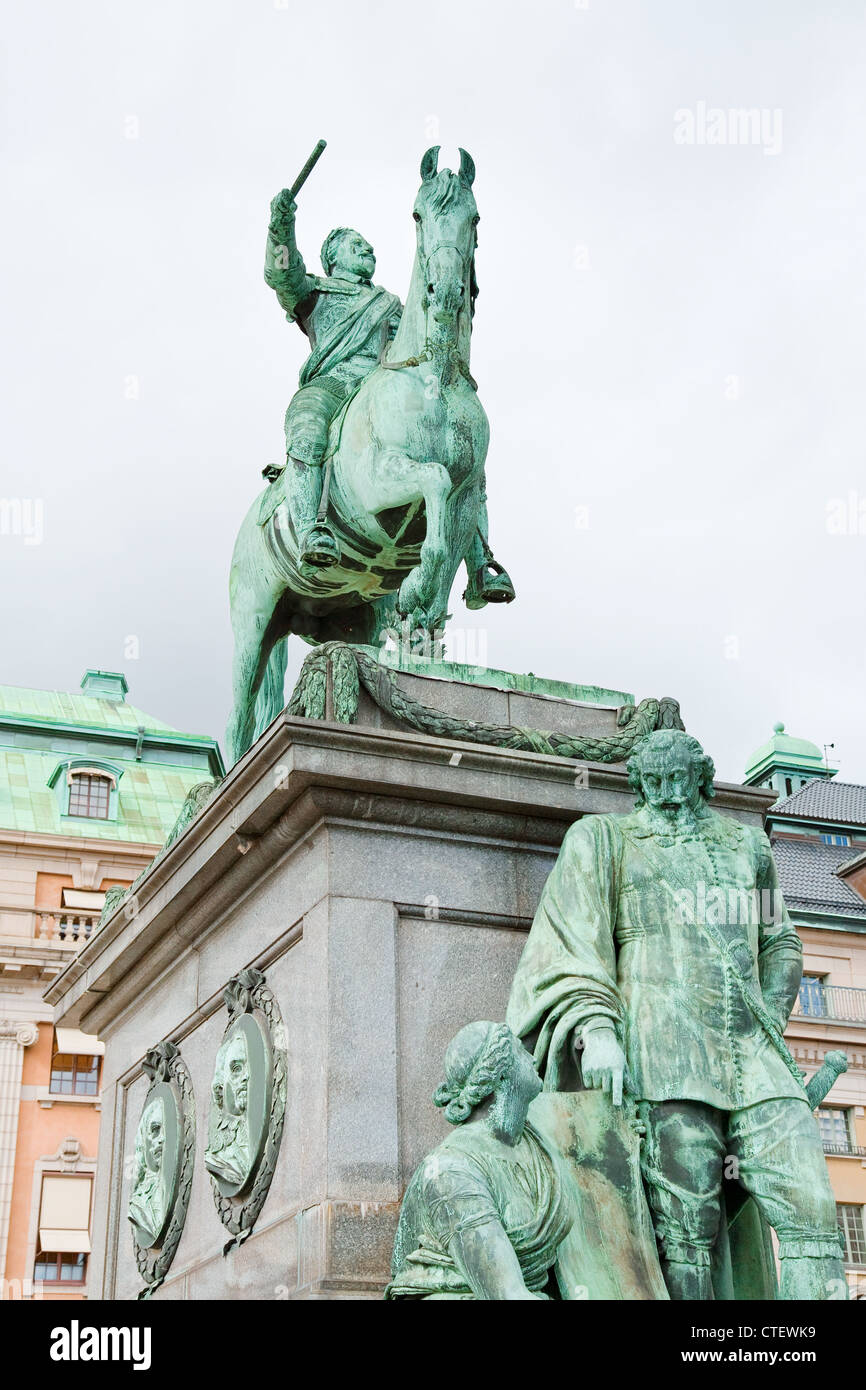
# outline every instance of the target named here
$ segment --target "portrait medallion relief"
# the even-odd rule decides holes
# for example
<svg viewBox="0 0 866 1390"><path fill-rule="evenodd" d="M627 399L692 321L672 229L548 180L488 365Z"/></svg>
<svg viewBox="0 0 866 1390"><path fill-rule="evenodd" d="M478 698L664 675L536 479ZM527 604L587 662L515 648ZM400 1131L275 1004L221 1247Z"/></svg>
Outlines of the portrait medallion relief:
<svg viewBox="0 0 866 1390"><path fill-rule="evenodd" d="M161 1084L153 1089L143 1111L136 1136L134 1182L128 1212L136 1240L145 1249L153 1248L163 1237L176 1192L179 1157L179 1120L175 1098L167 1085Z"/></svg>
<svg viewBox="0 0 866 1390"><path fill-rule="evenodd" d="M244 1241L253 1229L270 1187L283 1130L286 1093L286 1059L283 1024L278 1007L261 971L249 968L234 978L223 992L230 1019L217 1055L211 1090L208 1139L204 1160L212 1182L214 1198L221 1220L234 1237L223 1250L226 1254Z"/></svg>
<svg viewBox="0 0 866 1390"><path fill-rule="evenodd" d="M195 1139L195 1119L191 1079L175 1044L160 1042L146 1054L142 1068L152 1081L144 1102L135 1138L132 1184L127 1212L131 1227L135 1258L146 1287L138 1297L148 1297L162 1283L174 1256L184 1225L192 1179Z"/></svg>

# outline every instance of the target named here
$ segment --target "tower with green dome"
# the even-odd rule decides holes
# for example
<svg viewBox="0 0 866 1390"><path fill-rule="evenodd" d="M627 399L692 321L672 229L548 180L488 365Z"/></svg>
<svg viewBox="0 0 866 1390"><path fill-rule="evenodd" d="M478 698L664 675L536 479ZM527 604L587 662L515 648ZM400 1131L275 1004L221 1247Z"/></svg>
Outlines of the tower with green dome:
<svg viewBox="0 0 866 1390"><path fill-rule="evenodd" d="M784 724L779 722L774 725L773 736L752 754L747 763L744 781L746 785L764 787L775 790L779 798L790 796L806 783L816 778L826 779L835 776L835 770L827 766L818 746L807 740L793 737L785 732Z"/></svg>

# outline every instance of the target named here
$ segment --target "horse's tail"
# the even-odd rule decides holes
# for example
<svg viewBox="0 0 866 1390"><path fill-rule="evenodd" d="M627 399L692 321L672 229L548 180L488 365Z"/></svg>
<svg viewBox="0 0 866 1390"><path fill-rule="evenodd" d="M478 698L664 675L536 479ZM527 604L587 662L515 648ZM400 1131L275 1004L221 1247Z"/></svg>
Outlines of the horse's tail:
<svg viewBox="0 0 866 1390"><path fill-rule="evenodd" d="M260 688L256 698L254 742L282 711L285 705L284 692L285 675L287 664L287 637L283 637L274 643L267 664Z"/></svg>

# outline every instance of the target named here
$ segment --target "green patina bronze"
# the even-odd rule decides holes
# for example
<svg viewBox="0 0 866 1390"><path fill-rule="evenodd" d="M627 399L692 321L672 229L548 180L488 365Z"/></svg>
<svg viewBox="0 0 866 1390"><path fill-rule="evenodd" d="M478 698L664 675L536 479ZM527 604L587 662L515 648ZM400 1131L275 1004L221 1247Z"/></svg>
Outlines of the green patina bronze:
<svg viewBox="0 0 866 1390"><path fill-rule="evenodd" d="M392 1263L392 1278L384 1296L389 1299L529 1300L546 1299L550 1273L559 1246L571 1227L571 1206L563 1188L557 1160L539 1131L527 1121L527 1111L542 1086L531 1056L505 1025L478 1021L464 1027L448 1047L445 1058L446 1079L433 1098L455 1129L418 1168L408 1187L401 1210Z"/></svg>
<svg viewBox="0 0 866 1390"><path fill-rule="evenodd" d="M660 730L641 740L628 762L629 780L639 796L633 814L588 816L570 829L546 886L514 981L507 1017L512 1030L532 1048L548 1096L599 1090L611 1110L633 1100L644 1132L640 1162L667 1289L676 1299L749 1298L827 1299L847 1297L833 1199L817 1125L811 1111L836 1073L829 1065L807 1092L782 1036L802 975L802 947L781 898L770 844L763 832L711 811L713 766L695 739L678 730ZM778 1234L782 1281L777 1294L768 1227Z"/></svg>
<svg viewBox="0 0 866 1390"><path fill-rule="evenodd" d="M165 1229L174 1199L178 1165L178 1128L176 1108L170 1098L158 1088L147 1098L136 1134L134 1185L129 1199L128 1214L137 1243L147 1250L157 1244Z"/></svg>
<svg viewBox="0 0 866 1390"><path fill-rule="evenodd" d="M536 676L533 672L514 672L463 662L447 660L444 655L426 655L414 652L408 642L397 640L394 645L367 649L369 656L395 670L442 680L455 681L535 695L544 695L557 699L604 706L626 706L634 704L634 695L613 689Z"/></svg>
<svg viewBox="0 0 866 1390"><path fill-rule="evenodd" d="M580 1096L545 1093L531 1057L506 1025L480 1022L466 1026L450 1044L445 1057L446 1080L433 1097L456 1129L418 1168L408 1187L401 1210L386 1298L506 1300L667 1299L667 1293L657 1261L651 1223L642 1190L639 1160L640 1134L634 1105L613 1108L604 1095L584 1091Z"/></svg>
<svg viewBox="0 0 866 1390"><path fill-rule="evenodd" d="M438 146L422 157L420 187L413 209L418 245L406 304L371 282L376 263L370 244L353 229L335 228L321 248L325 277L310 276L296 245L294 193L302 180L273 200L264 274L289 319L300 324L312 348L286 416L287 465L270 471L269 489L251 507L236 542L229 582L234 639L233 706L226 739L233 763L282 708L287 635L295 632L311 642L376 643L382 630L406 623L410 631L436 632L444 626L451 587L460 564L465 563L469 582L464 597L470 609L514 598L512 583L489 548L485 478L489 426L469 369L478 214L472 187L475 165L463 150L459 172L437 171Z"/></svg>
<svg viewBox="0 0 866 1390"><path fill-rule="evenodd" d="M657 728L683 728L677 701L669 697L621 705L617 714L618 733L607 736L573 736L507 725L493 725L454 716L415 699L397 684L388 665L382 665L373 649L334 642L321 645L306 658L288 706L289 715L351 723L357 719L360 685L379 707L395 719L422 733L507 748L539 752L588 761L622 762L641 738Z"/></svg>
<svg viewBox="0 0 866 1390"><path fill-rule="evenodd" d="M163 1282L183 1233L193 1176L195 1137L195 1109L190 1076L176 1045L162 1040L147 1051L142 1066L151 1083L145 1098L135 1140L135 1162L127 1210L136 1262L145 1285L138 1298L148 1299Z"/></svg>
<svg viewBox="0 0 866 1390"><path fill-rule="evenodd" d="M217 1055L211 1089L211 1102L204 1165L211 1178L213 1196L220 1220L233 1237L224 1245L224 1256L238 1248L250 1236L270 1190L282 1138L286 1107L287 1069L285 1031L279 1007L262 971L249 967L233 978L222 993L230 1018Z"/></svg>

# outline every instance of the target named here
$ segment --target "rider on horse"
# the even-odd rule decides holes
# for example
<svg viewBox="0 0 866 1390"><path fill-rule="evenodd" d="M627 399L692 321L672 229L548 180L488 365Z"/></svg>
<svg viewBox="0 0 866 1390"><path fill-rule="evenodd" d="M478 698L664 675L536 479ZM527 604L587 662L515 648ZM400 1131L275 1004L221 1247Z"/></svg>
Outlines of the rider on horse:
<svg viewBox="0 0 866 1390"><path fill-rule="evenodd" d="M264 279L275 292L289 322L297 322L313 348L299 375L299 384L285 415L286 465L266 467L263 475L272 483L283 476L287 504L299 541L299 559L309 565L324 569L340 562L340 547L322 508L323 466L330 425L337 413L379 363L400 322L403 307L398 297L371 283L376 263L372 245L351 228L335 228L326 238L320 251L325 277L309 275L295 241L295 203L291 190L284 190L272 200L267 239ZM470 609L481 608L488 601L509 601L515 595L509 576L494 559L487 540L486 496L482 488L478 533L482 557L471 571L464 599Z"/></svg>
<svg viewBox="0 0 866 1390"><path fill-rule="evenodd" d="M324 518L317 519L322 493L322 468L330 424L337 412L379 362L382 348L394 337L403 308L398 297L371 283L376 264L372 246L357 232L343 227L332 230L320 250L325 278L309 275L294 239L296 203L287 189L272 200L264 276L290 321L298 322L313 348L300 373L299 388L289 404L285 420L288 473L285 478L288 507L300 539L300 559L321 568L337 563L341 554L333 531ZM273 481L285 470L270 468L264 474Z"/></svg>

